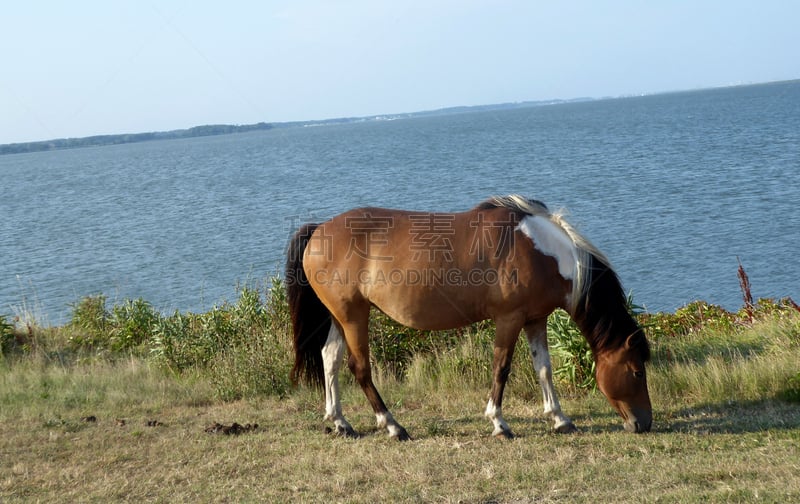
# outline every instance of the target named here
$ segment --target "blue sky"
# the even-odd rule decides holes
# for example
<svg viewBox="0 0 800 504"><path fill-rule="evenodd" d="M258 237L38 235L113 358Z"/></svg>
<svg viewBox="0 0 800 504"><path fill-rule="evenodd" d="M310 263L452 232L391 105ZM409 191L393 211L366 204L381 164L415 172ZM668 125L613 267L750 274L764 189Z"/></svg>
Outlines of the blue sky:
<svg viewBox="0 0 800 504"><path fill-rule="evenodd" d="M243 124L407 112L452 106L560 98L615 96L800 78L799 35L800 1L649 1L397 0L175 1L85 1L69 2L30 0L5 4L0 19L0 144L67 137L166 130L216 123Z"/></svg>

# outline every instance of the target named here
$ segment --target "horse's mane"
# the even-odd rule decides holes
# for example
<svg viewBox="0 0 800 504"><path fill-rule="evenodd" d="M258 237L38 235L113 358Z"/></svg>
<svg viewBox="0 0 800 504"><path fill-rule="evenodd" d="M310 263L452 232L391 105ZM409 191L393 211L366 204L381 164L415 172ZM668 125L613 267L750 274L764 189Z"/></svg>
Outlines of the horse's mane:
<svg viewBox="0 0 800 504"><path fill-rule="evenodd" d="M591 270L598 267L604 268L616 277L608 259L593 244L566 221L564 211L551 212L543 202L515 194L504 196L493 196L479 205L478 209L499 208L505 208L523 215L546 217L558 226L564 231L575 246L577 267L570 298L572 302L571 313L575 310L580 303L585 303L592 285L590 280Z"/></svg>
<svg viewBox="0 0 800 504"><path fill-rule="evenodd" d="M515 212L527 215L549 215L550 213L546 205L542 202L538 200L532 199L516 194L501 196L493 196L478 205L476 209L505 208Z"/></svg>
<svg viewBox="0 0 800 504"><path fill-rule="evenodd" d="M505 208L524 216L544 216L561 228L575 246L576 275L572 283L569 312L586 336L594 353L600 350L614 348L624 343L628 336L640 329L627 310L627 301L621 283L608 258L565 219L563 210L552 212L540 201L514 194L505 196L494 196L478 205L477 209ZM640 338L644 342L643 355L645 361L650 356L645 338ZM630 325L629 329L618 326L622 324ZM615 325L615 330L611 331L611 325Z"/></svg>

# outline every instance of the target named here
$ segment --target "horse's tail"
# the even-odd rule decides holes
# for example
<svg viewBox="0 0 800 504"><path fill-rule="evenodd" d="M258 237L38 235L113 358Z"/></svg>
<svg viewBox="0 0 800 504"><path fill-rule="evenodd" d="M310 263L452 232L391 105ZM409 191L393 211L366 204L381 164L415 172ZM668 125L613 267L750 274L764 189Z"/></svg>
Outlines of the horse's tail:
<svg viewBox="0 0 800 504"><path fill-rule="evenodd" d="M323 380L323 367L322 348L326 341L331 323L331 314L322 303L310 284L303 268L303 255L310 238L319 224L305 224L296 233L289 244L286 268L286 277L287 295L293 328L293 344L295 356L295 362L290 374L292 382L296 384L303 378L306 383L320 387Z"/></svg>

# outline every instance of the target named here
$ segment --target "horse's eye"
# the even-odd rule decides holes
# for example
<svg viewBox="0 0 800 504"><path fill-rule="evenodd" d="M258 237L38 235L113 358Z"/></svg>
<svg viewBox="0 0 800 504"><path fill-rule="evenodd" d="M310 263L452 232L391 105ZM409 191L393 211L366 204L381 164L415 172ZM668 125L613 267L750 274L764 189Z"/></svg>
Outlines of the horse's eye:
<svg viewBox="0 0 800 504"><path fill-rule="evenodd" d="M635 378L640 379L644 377L644 372L640 370L636 371L633 372Z"/></svg>

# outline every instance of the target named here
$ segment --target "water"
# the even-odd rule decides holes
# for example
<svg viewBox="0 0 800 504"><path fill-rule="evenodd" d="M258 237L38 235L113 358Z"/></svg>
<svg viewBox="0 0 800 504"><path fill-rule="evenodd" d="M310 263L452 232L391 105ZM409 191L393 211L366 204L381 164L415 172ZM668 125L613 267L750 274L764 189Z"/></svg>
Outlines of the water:
<svg viewBox="0 0 800 504"><path fill-rule="evenodd" d="M88 295L103 293L113 302L141 296L162 311L201 311L236 297L237 284L261 280L281 270L287 237L301 222L321 219L359 205L447 211L467 209L492 194L520 193L543 200L552 208L567 207L573 223L611 258L627 289L650 311L670 311L698 298L736 310L742 305L737 275L737 256L748 272L755 297L800 297L800 268L798 262L800 180L800 81L784 83L444 116L257 132L245 134L18 155L0 156L3 195L0 199L0 314L31 312L44 324L67 321L71 304Z"/></svg>

